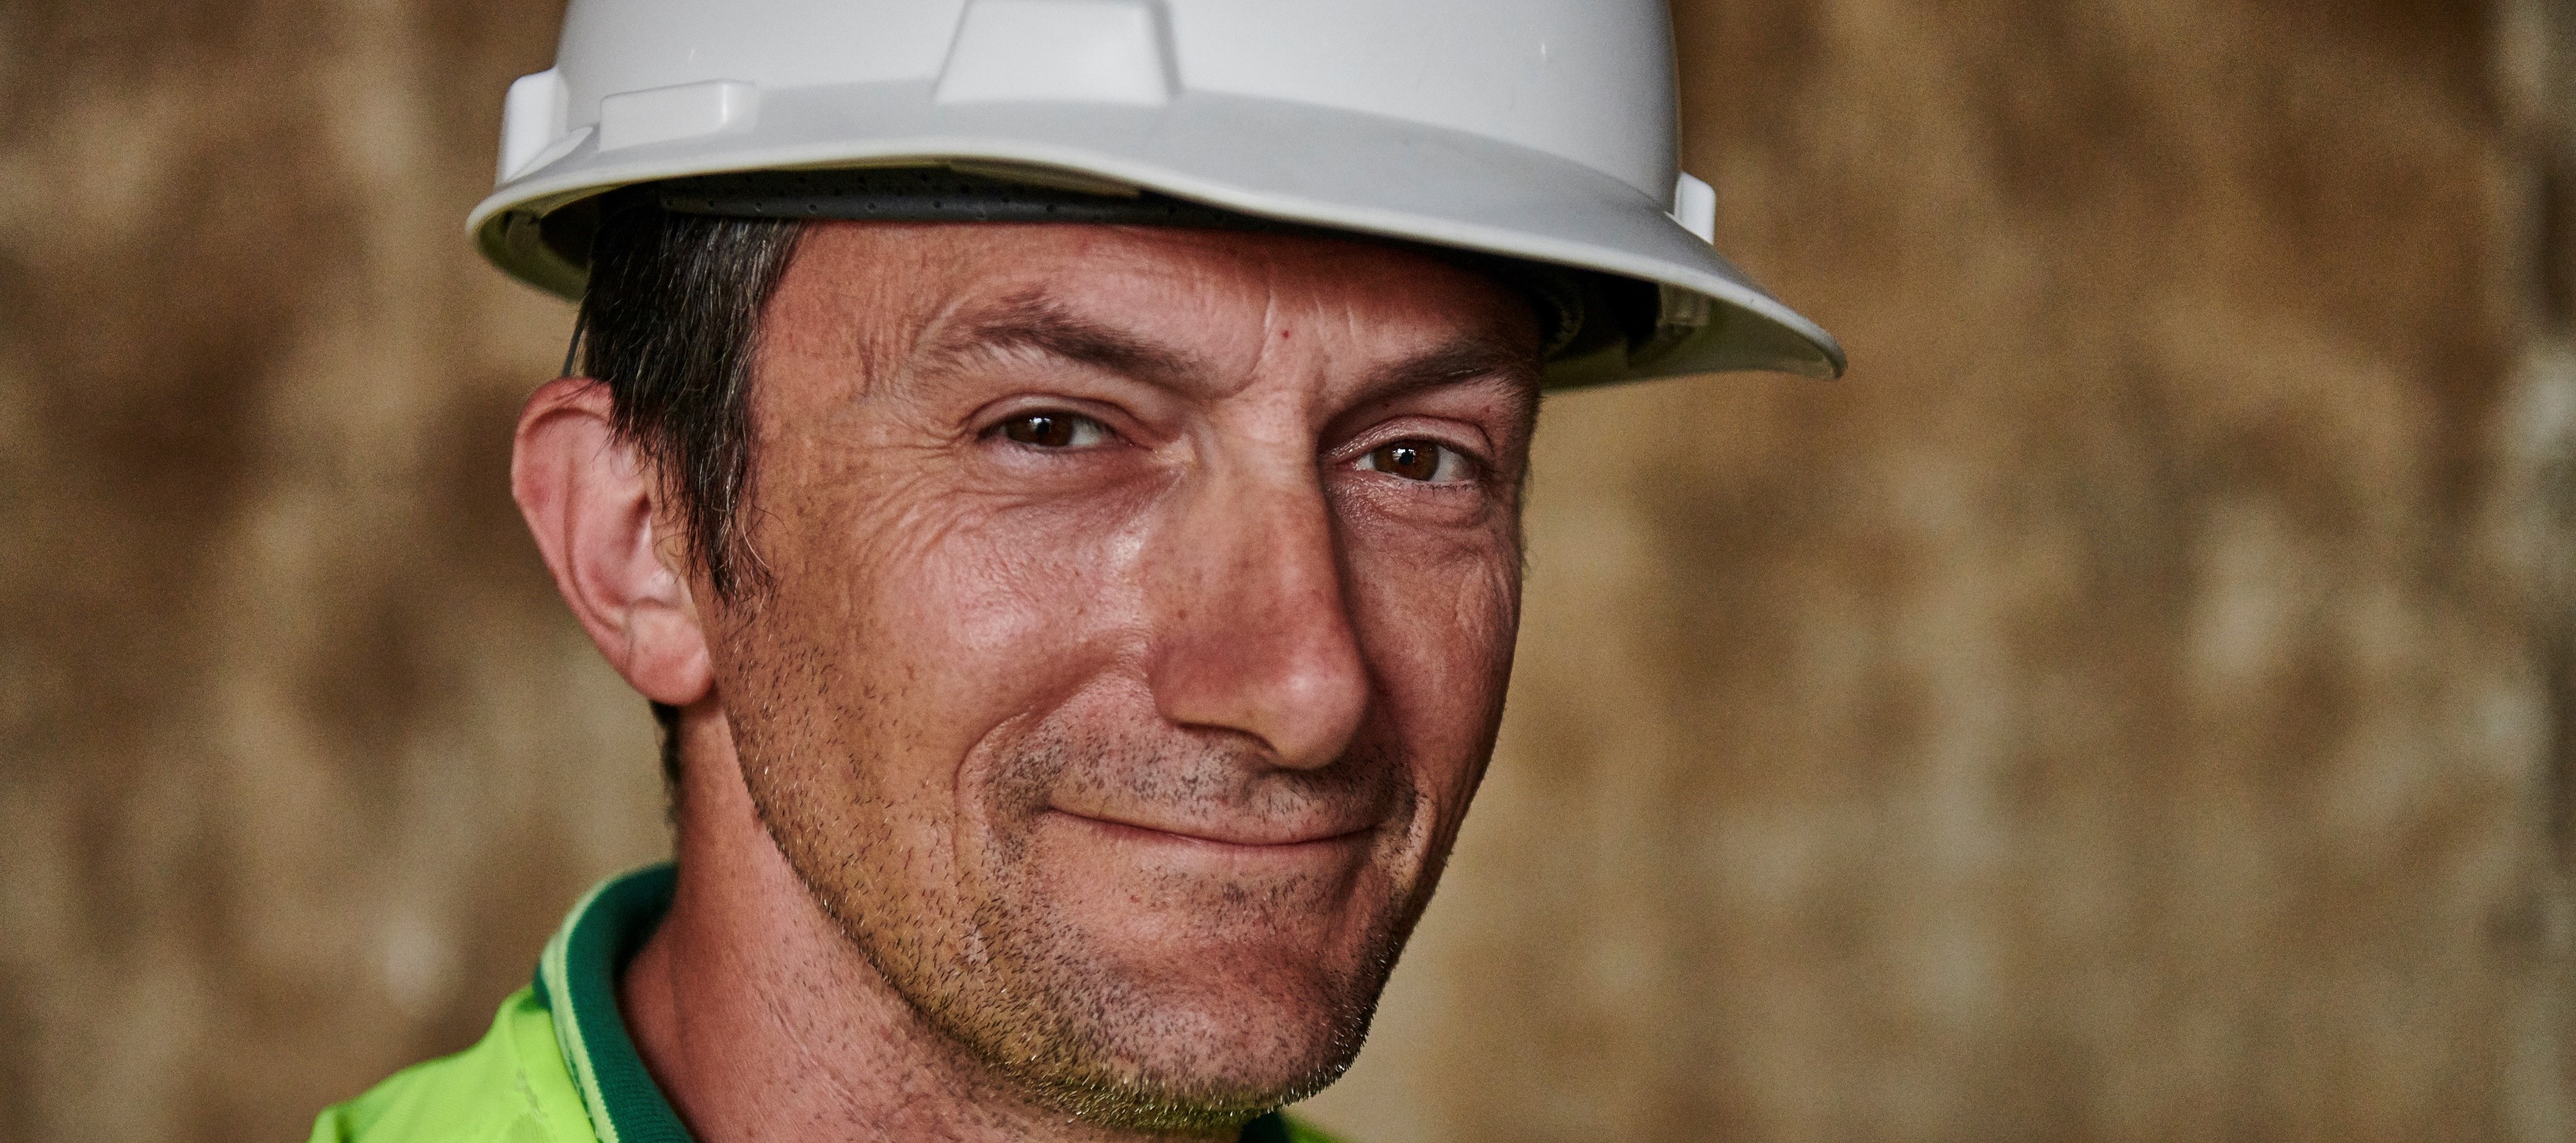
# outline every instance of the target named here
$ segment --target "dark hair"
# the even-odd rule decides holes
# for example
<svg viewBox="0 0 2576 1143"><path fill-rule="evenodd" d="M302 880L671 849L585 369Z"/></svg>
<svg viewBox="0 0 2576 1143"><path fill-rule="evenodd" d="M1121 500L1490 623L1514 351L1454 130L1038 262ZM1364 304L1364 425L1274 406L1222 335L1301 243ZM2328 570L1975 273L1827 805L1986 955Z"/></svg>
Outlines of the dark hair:
<svg viewBox="0 0 2576 1143"><path fill-rule="evenodd" d="M687 550L720 600L757 593L766 587L766 570L744 539L740 514L754 477L750 393L760 315L784 274L802 227L796 221L688 215L665 211L648 188L612 195L603 203L591 251L591 269L579 316L584 372L608 386L616 431L638 447L684 526ZM655 702L664 776L676 796L679 777L677 709Z"/></svg>

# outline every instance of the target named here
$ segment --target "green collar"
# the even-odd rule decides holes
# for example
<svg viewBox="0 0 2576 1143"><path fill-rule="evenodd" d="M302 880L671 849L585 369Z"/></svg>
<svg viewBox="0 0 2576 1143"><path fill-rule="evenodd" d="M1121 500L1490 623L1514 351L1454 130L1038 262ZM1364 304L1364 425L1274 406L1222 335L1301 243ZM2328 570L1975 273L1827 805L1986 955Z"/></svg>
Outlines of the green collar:
<svg viewBox="0 0 2576 1143"><path fill-rule="evenodd" d="M690 1133L646 1070L628 1034L617 1003L615 978L655 929L671 903L677 868L664 862L606 880L584 897L543 950L534 985L538 1001L549 1008L558 1043L601 1143L693 1143Z"/></svg>
<svg viewBox="0 0 2576 1143"><path fill-rule="evenodd" d="M583 898L543 950L534 984L536 999L550 1011L556 1038L601 1143L694 1143L691 1135L644 1067L628 1033L617 1004L615 978L658 925L670 906L676 878L675 866L662 862L604 881ZM1274 1111L1247 1123L1241 1143L1288 1143L1290 1136L1282 1117Z"/></svg>

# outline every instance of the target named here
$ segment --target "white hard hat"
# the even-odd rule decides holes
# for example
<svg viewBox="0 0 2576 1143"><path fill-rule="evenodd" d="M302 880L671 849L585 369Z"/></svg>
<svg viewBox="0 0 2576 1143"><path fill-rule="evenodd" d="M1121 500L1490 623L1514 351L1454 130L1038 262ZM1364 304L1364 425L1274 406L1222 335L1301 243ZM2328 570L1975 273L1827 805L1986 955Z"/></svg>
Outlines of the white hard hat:
<svg viewBox="0 0 2576 1143"><path fill-rule="evenodd" d="M1838 376L1845 356L1827 332L1761 290L1713 250L1714 192L1678 168L1671 27L1663 0L570 0L555 67L516 81L506 101L498 187L468 220L484 252L509 274L568 297L581 293L598 196L623 187L686 179L685 211L794 216L1124 219L1139 210L1362 233L1566 271L1594 284L1547 367L1550 386L1738 368ZM813 193L752 179L744 172L794 172ZM995 205L992 187L1024 187L1027 194Z"/></svg>

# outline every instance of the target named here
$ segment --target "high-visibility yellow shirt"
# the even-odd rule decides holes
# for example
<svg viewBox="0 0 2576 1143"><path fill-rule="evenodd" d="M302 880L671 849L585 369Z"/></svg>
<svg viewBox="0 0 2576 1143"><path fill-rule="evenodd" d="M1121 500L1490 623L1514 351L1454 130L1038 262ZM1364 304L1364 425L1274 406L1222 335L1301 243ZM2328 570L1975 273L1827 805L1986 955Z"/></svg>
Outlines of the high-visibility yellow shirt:
<svg viewBox="0 0 2576 1143"><path fill-rule="evenodd" d="M676 875L667 862L606 880L583 897L545 947L534 982L506 999L486 1037L466 1051L401 1071L357 1099L327 1109L316 1121L311 1143L693 1143L692 1137L641 1063L616 1004L615 978L668 909ZM1312 1128L1273 1112L1246 1125L1243 1143L1333 1143Z"/></svg>

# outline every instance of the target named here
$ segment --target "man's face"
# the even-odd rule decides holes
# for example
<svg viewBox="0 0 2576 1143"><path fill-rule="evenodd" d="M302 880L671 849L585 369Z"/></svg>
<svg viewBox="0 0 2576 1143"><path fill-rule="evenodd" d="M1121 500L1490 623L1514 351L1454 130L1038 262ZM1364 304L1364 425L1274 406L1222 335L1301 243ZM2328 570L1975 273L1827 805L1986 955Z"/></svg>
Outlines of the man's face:
<svg viewBox="0 0 2576 1143"><path fill-rule="evenodd" d="M824 224L810 228L765 317L752 402L758 472L744 519L770 589L709 616L718 691L761 817L820 905L933 1026L1055 1107L1130 1127L1193 1128L1227 1123L1328 1083L1353 1057L1396 952L1427 899L1493 745L1518 618L1520 481L1536 402L1536 324L1522 299L1478 276L1414 253L1357 241L1142 228Z"/></svg>

